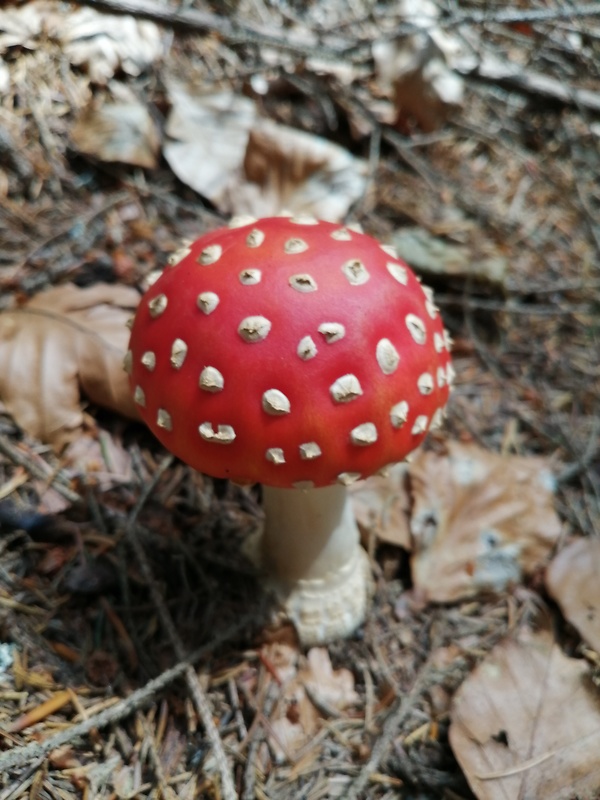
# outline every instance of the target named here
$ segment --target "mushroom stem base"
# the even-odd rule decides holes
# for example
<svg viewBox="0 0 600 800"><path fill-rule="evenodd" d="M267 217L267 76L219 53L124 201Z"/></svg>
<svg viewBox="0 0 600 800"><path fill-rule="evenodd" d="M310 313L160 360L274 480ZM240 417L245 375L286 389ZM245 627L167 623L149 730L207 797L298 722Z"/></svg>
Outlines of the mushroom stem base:
<svg viewBox="0 0 600 800"><path fill-rule="evenodd" d="M266 573L269 589L274 593L284 614L296 627L301 643L305 646L320 644L351 635L364 620L371 588L371 574L368 558L359 542L359 534L347 490L341 485L309 490L264 488L265 525L249 545L248 554Z"/></svg>

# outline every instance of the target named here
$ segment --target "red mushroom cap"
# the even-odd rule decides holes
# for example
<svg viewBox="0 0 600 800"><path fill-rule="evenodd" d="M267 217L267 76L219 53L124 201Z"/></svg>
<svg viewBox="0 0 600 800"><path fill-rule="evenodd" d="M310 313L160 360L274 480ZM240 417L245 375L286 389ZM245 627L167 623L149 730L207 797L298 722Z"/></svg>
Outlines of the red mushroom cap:
<svg viewBox="0 0 600 800"><path fill-rule="evenodd" d="M371 237L331 223L304 218L274 217L221 229L205 235L173 256L171 263L142 300L133 325L127 362L134 398L146 423L169 450L201 472L242 482L260 482L279 487L322 486L366 477L387 464L401 460L419 444L447 401L453 372L448 351L449 340L431 295L405 263Z"/></svg>

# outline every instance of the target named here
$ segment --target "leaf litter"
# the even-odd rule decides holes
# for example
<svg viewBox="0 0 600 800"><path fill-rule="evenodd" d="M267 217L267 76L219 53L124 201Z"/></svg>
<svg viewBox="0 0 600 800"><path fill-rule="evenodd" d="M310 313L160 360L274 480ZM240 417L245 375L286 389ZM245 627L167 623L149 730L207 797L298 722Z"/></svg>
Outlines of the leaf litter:
<svg viewBox="0 0 600 800"><path fill-rule="evenodd" d="M126 323L137 305L140 296L134 289L124 286L100 284L84 289L67 284L39 294L21 306L0 314L0 399L20 427L30 435L59 448L73 438L83 425L84 415L81 399L82 392L90 401L134 419L137 415L123 367L129 334Z"/></svg>
<svg viewBox="0 0 600 800"><path fill-rule="evenodd" d="M415 588L427 601L450 602L488 592L500 593L518 584L546 563L561 534L562 526L554 507L554 481L548 459L499 455L474 445L450 441L445 444L445 453L421 450L408 466L412 504L410 525L412 537L411 573Z"/></svg>
<svg viewBox="0 0 600 800"><path fill-rule="evenodd" d="M559 605L565 617L577 630L582 638L600 655L600 538L590 537L573 541L566 545L554 558L546 571L545 582L549 593Z"/></svg>
<svg viewBox="0 0 600 800"><path fill-rule="evenodd" d="M600 747L600 698L589 678L588 664L581 659L570 658L563 653L550 631L522 628L515 635L496 646L465 681L456 694L451 712L450 743L478 800L504 800L517 797L542 797L546 800L569 800L575 796L583 800L596 799L600 780L600 765L597 758Z"/></svg>
<svg viewBox="0 0 600 800"><path fill-rule="evenodd" d="M451 744L475 794L484 798L508 781L535 787L534 796L567 796L569 781L587 798L600 783L593 764L581 779L589 751L579 738L597 718L591 668L561 652L563 616L553 607L556 635L520 631L489 652L501 633L537 616L544 597L540 576L563 531L589 534L560 551L546 573L546 588L586 643L597 650L594 531L598 531L595 430L598 390L594 318L582 301L595 295L592 158L597 131L570 102L593 104L598 58L593 37L582 39L580 17L558 22L473 23L457 12L414 4L337 19L336 4L306 6L301 17L263 4L258 22L294 34L295 44L324 47L325 59L229 37L226 26L189 27L184 37L144 19L36 2L0 10L1 85L5 91L0 187L6 264L22 263L2 285L22 291L56 282L63 272L84 270L56 232L98 198L113 179L141 212L142 248L129 224L112 226L113 212L94 211L121 275L141 285L159 251L220 222L233 208L267 214L283 205L331 218L358 216L368 230L406 249L416 268L432 274L431 262L453 266L434 275L443 314L458 342L453 357L460 373L446 432L464 442L441 441L408 468L408 495L403 477L356 488L355 503L378 577L373 610L361 635L306 658L291 646L276 682L256 652L233 647L202 662L201 678L245 797L287 798L291 794L358 797L400 791L468 797L446 741L449 697L474 666L455 705L482 743L461 739L461 720L452 712ZM72 712L93 716L118 698L173 663L172 647L161 638L165 607L149 602L137 563L119 552L124 517L159 466L157 450L145 444L131 444L113 482L101 462L117 465L124 450L117 435L112 453L82 402L78 359L65 342L70 364L69 420L77 420L59 460L36 439L22 438L0 408L0 496L14 498L19 509L32 507L59 473L72 503L73 486L86 486L86 504L53 508L87 529L66 546L30 540L17 530L2 539L1 635L18 643L14 668L2 678L2 719L15 722L22 713L40 714L38 723L17 733L0 759L18 757L29 744L53 740L57 724L74 737L37 772L5 770L14 791L65 797L75 792L215 796L219 767L207 750L200 716L180 690L149 692L150 709L112 717L112 739L93 718L104 764L80 748ZM178 464L168 469L148 501L140 533L176 626L192 647L218 631L224 616L242 617L258 592L230 558L230 539L252 525L257 503L253 491L219 486ZM34 409L32 429L61 447L46 419L62 396L55 385L37 403L11 372L15 420L21 394ZM493 451L512 430L519 452L554 454L567 463L555 498L546 460L498 456ZM82 607L69 596L86 589L99 562L119 577L122 594L108 585ZM201 109L210 138L184 112L221 93L235 113ZM82 153L91 162L76 175L68 148L77 118L86 122ZM43 717L67 674L78 706ZM121 373L119 362L106 369L102 352L87 353L99 382ZM381 545L398 551L398 574L381 569ZM174 126L144 142L147 115ZM270 681L276 710L261 718L261 687ZM383 37L389 44L386 76L371 58ZM93 226L78 226L77 257L94 241ZM178 110L172 76L197 76L185 86ZM106 110L118 136L94 136ZM391 740L384 732L398 702L402 715ZM172 730L176 753L167 769L162 757ZM157 158L157 146L176 152L168 170ZM532 695L539 724L521 719ZM551 716L552 701L566 709L565 724ZM44 242L31 259L31 230ZM529 68L554 74L543 86ZM240 109L237 139L225 142ZM564 103L558 116L540 97ZM471 438L485 442L488 453L463 443ZM568 628L569 650L577 652L577 634ZM194 140L212 154L207 167ZM506 8L501 13L517 18L527 10ZM45 353L42 335L28 345ZM255 636L246 624L243 647ZM556 785L545 788L544 767ZM373 205L361 203L368 185ZM578 714L570 714L570 687ZM477 705L484 693L495 705Z"/></svg>
<svg viewBox="0 0 600 800"><path fill-rule="evenodd" d="M332 221L339 221L363 194L366 181L366 164L343 148L321 137L261 118L253 100L231 92L201 93L179 83L170 82L169 93L172 107L166 123L167 139L163 148L165 158L181 181L209 199L225 214L238 215L271 216L284 209L297 213L306 213Z"/></svg>

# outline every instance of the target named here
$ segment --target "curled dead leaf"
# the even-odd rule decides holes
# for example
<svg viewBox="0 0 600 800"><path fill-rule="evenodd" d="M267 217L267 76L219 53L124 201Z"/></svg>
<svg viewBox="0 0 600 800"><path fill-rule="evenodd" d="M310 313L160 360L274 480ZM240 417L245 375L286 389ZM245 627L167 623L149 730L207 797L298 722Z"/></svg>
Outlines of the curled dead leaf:
<svg viewBox="0 0 600 800"><path fill-rule="evenodd" d="M163 148L164 155L174 173L185 183L215 204L223 213L265 216L278 213L284 208L296 213L305 213L333 221L339 221L365 190L367 168L365 162L352 156L347 150L325 139L257 117L257 110L253 101L228 91L203 95L174 82L169 85L169 96L172 106L166 128L168 139Z"/></svg>
<svg viewBox="0 0 600 800"><path fill-rule="evenodd" d="M546 573L546 585L549 593L558 603L565 617L578 631L585 640L600 654L600 538L582 538L570 544L558 553L549 566Z"/></svg>
<svg viewBox="0 0 600 800"><path fill-rule="evenodd" d="M352 204L361 197L365 189L367 168L365 162L352 156L347 150L323 138L261 118L252 127L244 160L244 180L230 199L236 213L250 213L261 216L278 213L283 207L295 213L307 213L321 219L337 221L344 217Z"/></svg>
<svg viewBox="0 0 600 800"><path fill-rule="evenodd" d="M354 677L348 669L333 670L327 648L311 648L305 657L298 657L293 648L271 645L263 648L264 656L278 665L278 672L283 684L280 699L269 721L273 734L268 740L276 760L282 762L300 750L318 730L322 720L325 716L340 715L346 708L359 704L360 699L354 688ZM281 670L285 664L285 673Z"/></svg>
<svg viewBox="0 0 600 800"><path fill-rule="evenodd" d="M349 487L353 510L361 533L363 544L367 544L371 534L378 540L410 551L412 545L409 524L410 500L406 485L406 464L397 464L390 467L388 476L376 475L364 481L358 481Z"/></svg>
<svg viewBox="0 0 600 800"><path fill-rule="evenodd" d="M84 154L106 162L117 162L147 168L156 168L160 142L160 136L157 127L145 105L138 100L131 92L131 97L115 102L101 102L96 100L80 114L71 132L71 138L75 148Z"/></svg>
<svg viewBox="0 0 600 800"><path fill-rule="evenodd" d="M136 419L137 413L122 366L129 336L126 322L139 301L139 293L128 287L100 284L84 289L68 284L38 294L23 306L0 314L0 398L19 426L31 435L59 447L66 443L83 423L83 413L80 402L80 390L90 401Z"/></svg>
<svg viewBox="0 0 600 800"><path fill-rule="evenodd" d="M441 602L453 601L483 592L501 592L544 564L562 531L560 521L553 507L553 481L548 461L544 459L497 455L472 445L448 441L446 454L420 451L408 467L413 505L410 525L414 544L411 566L414 585L427 600Z"/></svg>
<svg viewBox="0 0 600 800"><path fill-rule="evenodd" d="M163 153L168 164L179 179L209 200L222 210L230 210L224 208L228 185L242 167L250 130L256 116L256 108L254 102L247 98L228 92L202 94L177 82L166 82L171 106L165 129L168 138L163 146Z"/></svg>
<svg viewBox="0 0 600 800"><path fill-rule="evenodd" d="M597 694L588 680L586 661L565 657L548 631L536 632L522 630L517 638L501 642L466 680L456 694L451 714L450 743L472 789L479 800L505 800L509 798L543 798L547 800L594 800L600 785L600 705Z"/></svg>
<svg viewBox="0 0 600 800"><path fill-rule="evenodd" d="M382 39L375 42L373 48L379 92L392 96L396 113L396 124L401 128L413 120L424 132L430 132L440 127L451 112L462 105L464 88L462 78L454 72L448 62L448 56L459 47L458 40L438 26L440 11L436 4L427 0L400 0L399 9L402 16L414 26L415 33L394 40Z"/></svg>
<svg viewBox="0 0 600 800"><path fill-rule="evenodd" d="M0 10L0 53L4 53L9 48L17 46L33 50L37 45L37 37L42 33L46 4L38 2L20 6L13 6Z"/></svg>
<svg viewBox="0 0 600 800"><path fill-rule="evenodd" d="M58 38L70 63L86 67L91 80L102 84L109 80L119 68L129 75L137 76L162 55L164 49L163 34L156 24L148 20L137 19L133 16L103 13L91 8L80 8L64 13L56 3L55 14L51 20L51 33Z"/></svg>

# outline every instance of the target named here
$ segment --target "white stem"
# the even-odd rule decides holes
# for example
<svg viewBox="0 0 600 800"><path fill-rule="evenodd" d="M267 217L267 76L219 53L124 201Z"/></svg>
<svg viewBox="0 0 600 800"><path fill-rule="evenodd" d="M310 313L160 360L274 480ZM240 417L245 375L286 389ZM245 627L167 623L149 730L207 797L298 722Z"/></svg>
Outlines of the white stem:
<svg viewBox="0 0 600 800"><path fill-rule="evenodd" d="M269 572L283 582L295 583L301 579L320 579L343 566L355 552L359 539L359 534L345 487L333 486L317 489L280 489L264 486L263 491L265 515L265 526L262 543L262 561Z"/></svg>
<svg viewBox="0 0 600 800"><path fill-rule="evenodd" d="M304 490L273 488L264 486L265 525L260 542L260 560L284 606L286 613L296 626L303 645L319 643L351 634L364 619L369 585L369 568L366 556L359 543L359 534L346 488L338 486Z"/></svg>

